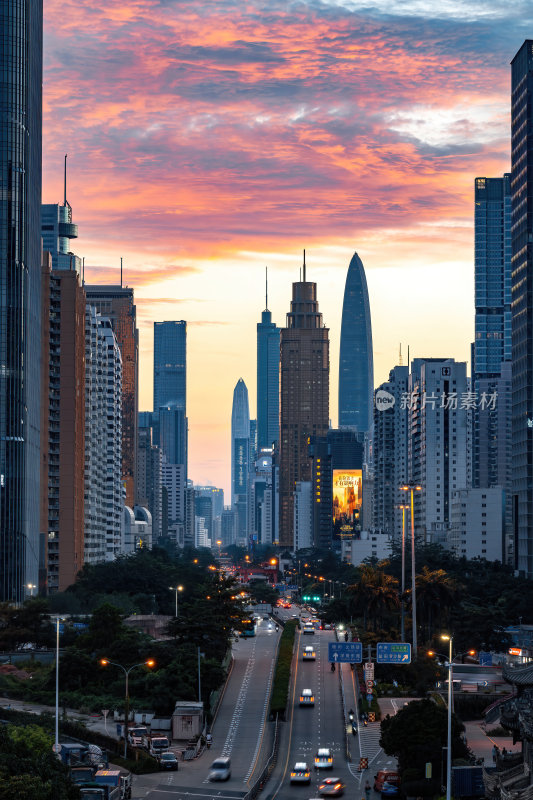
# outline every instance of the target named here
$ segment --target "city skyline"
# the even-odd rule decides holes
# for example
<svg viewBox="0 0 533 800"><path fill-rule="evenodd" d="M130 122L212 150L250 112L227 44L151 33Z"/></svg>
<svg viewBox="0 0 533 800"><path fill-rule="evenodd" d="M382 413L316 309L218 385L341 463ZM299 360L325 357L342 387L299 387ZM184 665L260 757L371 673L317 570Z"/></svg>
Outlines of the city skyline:
<svg viewBox="0 0 533 800"><path fill-rule="evenodd" d="M296 280L301 248L308 249L308 277L319 285L321 308L331 328L332 363L337 363L340 334L339 299L349 258L356 249L366 267L373 324L376 384L383 382L396 362L400 340L415 356L450 356L467 361L472 338L473 256L472 181L476 175L499 176L510 169L509 63L525 37L519 5L510 10L499 5L450 4L433 12L414 3L375 3L372 11L351 11L347 4L307 3L308 14L276 4L241 7L231 3L213 2L201 18L195 4L119 3L88 7L68 3L69 14L54 0L46 4L43 203L58 203L63 198L62 169L65 148L69 150L69 196L81 231L75 251L86 258L86 281L119 283L120 256L124 257L124 282L135 289L140 331L140 409L151 408L152 321L187 319L189 335L190 476L197 482L229 486L228 424L232 387L241 373L249 388L251 408L255 407L255 350L253 333L262 304L264 265L269 265L269 304L274 320L283 319L291 283ZM333 370L331 388L332 422L336 424L336 376ZM446 324L448 307L456 309L453 330ZM73 62L71 44L75 35L81 56ZM206 373L214 390L205 392ZM144 30L141 47L136 31Z"/></svg>

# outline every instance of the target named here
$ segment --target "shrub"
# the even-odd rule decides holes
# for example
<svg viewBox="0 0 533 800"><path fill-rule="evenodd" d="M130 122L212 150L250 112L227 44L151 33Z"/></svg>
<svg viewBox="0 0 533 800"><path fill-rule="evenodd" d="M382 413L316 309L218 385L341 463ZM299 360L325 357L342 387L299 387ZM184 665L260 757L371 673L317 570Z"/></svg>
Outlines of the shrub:
<svg viewBox="0 0 533 800"><path fill-rule="evenodd" d="M273 683L270 707L270 714L272 719L277 713L284 719L287 703L294 646L294 641L297 621L289 621L285 626L280 639L276 666Z"/></svg>

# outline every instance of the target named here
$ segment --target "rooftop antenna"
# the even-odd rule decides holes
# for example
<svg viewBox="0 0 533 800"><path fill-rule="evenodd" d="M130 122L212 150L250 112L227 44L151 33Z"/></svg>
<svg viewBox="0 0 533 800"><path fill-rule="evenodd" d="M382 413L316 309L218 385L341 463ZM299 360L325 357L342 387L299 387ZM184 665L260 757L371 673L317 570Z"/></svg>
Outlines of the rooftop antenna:
<svg viewBox="0 0 533 800"><path fill-rule="evenodd" d="M303 251L303 282L306 282L306 265L305 252L305 248Z"/></svg>
<svg viewBox="0 0 533 800"><path fill-rule="evenodd" d="M84 275L85 269L85 257L83 257L82 260L82 284L84 287L85 283L85 279Z"/></svg>
<svg viewBox="0 0 533 800"><path fill-rule="evenodd" d="M268 310L268 267L265 267L265 310Z"/></svg>
<svg viewBox="0 0 533 800"><path fill-rule="evenodd" d="M64 206L68 206L67 197L67 155L69 154L65 154L64 159Z"/></svg>
<svg viewBox="0 0 533 800"><path fill-rule="evenodd" d="M120 285L122 289L123 281L123 259L121 256L120 261L120 271L121 269L120 276Z"/></svg>
<svg viewBox="0 0 533 800"><path fill-rule="evenodd" d="M400 342L399 347L399 365L401 366L403 365L402 354L402 346Z"/></svg>
<svg viewBox="0 0 533 800"><path fill-rule="evenodd" d="M407 361L407 365L410 369L410 346L408 345Z"/></svg>

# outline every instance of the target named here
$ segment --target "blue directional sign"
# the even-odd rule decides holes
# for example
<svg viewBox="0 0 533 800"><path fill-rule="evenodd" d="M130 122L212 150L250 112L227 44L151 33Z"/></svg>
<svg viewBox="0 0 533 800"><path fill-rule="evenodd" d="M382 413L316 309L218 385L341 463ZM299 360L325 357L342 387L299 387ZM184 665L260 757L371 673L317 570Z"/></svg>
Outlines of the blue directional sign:
<svg viewBox="0 0 533 800"><path fill-rule="evenodd" d="M407 643L402 643L382 642L377 644L377 663L382 663L409 664L411 661L411 644Z"/></svg>
<svg viewBox="0 0 533 800"><path fill-rule="evenodd" d="M479 654L479 662L480 666L492 666L492 652L480 651Z"/></svg>
<svg viewBox="0 0 533 800"><path fill-rule="evenodd" d="M328 658L329 662L338 663L362 663L362 642L328 642Z"/></svg>

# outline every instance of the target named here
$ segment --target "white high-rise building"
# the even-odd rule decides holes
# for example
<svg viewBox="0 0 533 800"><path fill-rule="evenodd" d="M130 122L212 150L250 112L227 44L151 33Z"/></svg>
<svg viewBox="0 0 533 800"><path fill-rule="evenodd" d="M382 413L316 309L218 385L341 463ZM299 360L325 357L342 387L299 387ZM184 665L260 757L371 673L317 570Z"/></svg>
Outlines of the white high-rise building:
<svg viewBox="0 0 533 800"><path fill-rule="evenodd" d="M168 521L169 527L176 524L184 525L186 517L185 500L186 480L186 465L169 463L163 456L162 465L162 486L167 490L168 512Z"/></svg>
<svg viewBox="0 0 533 800"><path fill-rule="evenodd" d="M124 504L124 490L122 480L122 424L121 407L122 385L122 362L120 350L109 320L97 313L95 307L88 304L86 308L86 368L85 391L86 409L85 432L85 563L94 563L113 559L121 552L122 540L122 515Z"/></svg>
<svg viewBox="0 0 533 800"><path fill-rule="evenodd" d="M196 516L195 519L195 548L206 547L211 548L211 541L208 535L208 531L205 524L205 518Z"/></svg>
<svg viewBox="0 0 533 800"><path fill-rule="evenodd" d="M501 486L487 488L473 488L454 492L452 499L450 530L448 534L448 545L458 558L463 557L468 559L481 558L493 561L504 561L504 528L505 494Z"/></svg>
<svg viewBox="0 0 533 800"><path fill-rule="evenodd" d="M408 476L410 481L422 488L415 492L415 531L424 541L446 543L451 520L451 503L454 492L470 487L470 458L469 454L471 407L474 401L466 373L466 363L448 359L429 358L413 360L411 370L408 393L403 402L409 412Z"/></svg>

